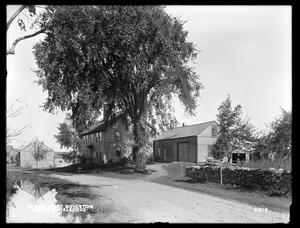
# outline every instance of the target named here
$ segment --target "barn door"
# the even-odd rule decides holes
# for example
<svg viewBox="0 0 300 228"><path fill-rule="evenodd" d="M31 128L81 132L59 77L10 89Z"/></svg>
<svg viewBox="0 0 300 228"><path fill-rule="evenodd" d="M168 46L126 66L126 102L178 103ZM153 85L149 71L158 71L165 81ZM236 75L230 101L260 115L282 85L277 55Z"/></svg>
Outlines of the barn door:
<svg viewBox="0 0 300 228"><path fill-rule="evenodd" d="M187 142L185 143L178 143L178 161L188 161L188 151L189 143Z"/></svg>
<svg viewBox="0 0 300 228"><path fill-rule="evenodd" d="M165 146L163 149L163 160L166 161L167 159L167 149Z"/></svg>

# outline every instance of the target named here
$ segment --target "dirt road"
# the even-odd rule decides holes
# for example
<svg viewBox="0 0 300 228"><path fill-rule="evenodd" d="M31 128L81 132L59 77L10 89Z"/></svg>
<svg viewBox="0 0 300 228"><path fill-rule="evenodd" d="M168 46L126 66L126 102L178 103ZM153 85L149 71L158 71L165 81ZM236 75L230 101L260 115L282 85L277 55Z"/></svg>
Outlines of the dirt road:
<svg viewBox="0 0 300 228"><path fill-rule="evenodd" d="M99 195L99 199L95 199L95 204L102 205L109 205L113 210L101 219L102 222L139 223L167 222L172 223L287 223L289 220L289 214L270 211L259 211L252 206L234 201L225 200L205 194L189 191L182 189L150 182L142 179L126 180L81 174L71 175L62 175L52 174L51 176L69 180L75 182L86 185L90 185L95 193Z"/></svg>

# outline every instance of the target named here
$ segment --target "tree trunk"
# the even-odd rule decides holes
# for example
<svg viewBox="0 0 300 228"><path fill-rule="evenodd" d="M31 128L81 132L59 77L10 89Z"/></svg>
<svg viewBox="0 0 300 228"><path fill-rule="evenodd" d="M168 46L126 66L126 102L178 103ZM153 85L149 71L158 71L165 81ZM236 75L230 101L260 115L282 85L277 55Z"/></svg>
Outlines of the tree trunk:
<svg viewBox="0 0 300 228"><path fill-rule="evenodd" d="M141 169L145 168L145 162L143 158L142 151L143 148L145 147L147 139L146 138L146 123L145 118L141 118L138 122L136 119L133 123L133 132L135 145L136 149L132 151L135 152L136 152L136 156L132 155L137 158L136 161L136 167L137 169Z"/></svg>

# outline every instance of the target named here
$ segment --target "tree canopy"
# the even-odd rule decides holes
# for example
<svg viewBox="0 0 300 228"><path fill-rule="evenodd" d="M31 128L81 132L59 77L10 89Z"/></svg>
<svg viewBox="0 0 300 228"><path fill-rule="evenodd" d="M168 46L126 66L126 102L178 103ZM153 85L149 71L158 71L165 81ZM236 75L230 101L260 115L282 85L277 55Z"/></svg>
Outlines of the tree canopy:
<svg viewBox="0 0 300 228"><path fill-rule="evenodd" d="M254 138L255 131L254 127L247 118L243 119L242 116L242 108L240 104L232 108L230 95L228 95L226 99L221 104L218 109L219 113L217 115L217 119L219 123L220 127L219 136L216 142L212 148L212 154L214 158L219 159L227 156L229 162L231 157L232 153L235 149L240 149L247 150L252 148L252 142L255 141L255 136Z"/></svg>
<svg viewBox="0 0 300 228"><path fill-rule="evenodd" d="M282 158L291 156L292 148L292 116L291 111L281 109L281 115L274 120L274 121L270 123L270 130L269 134L265 137L265 139L267 143L268 151L272 153L277 157Z"/></svg>
<svg viewBox="0 0 300 228"><path fill-rule="evenodd" d="M173 108L170 102L174 96L178 96L188 114L193 115L196 107L196 100L199 96L202 85L192 68L186 64L197 57L197 52L193 43L186 41L188 32L183 29L183 22L166 14L162 6L49 6L41 16L38 24L41 29L48 29L46 38L34 46L34 54L38 67L36 71L38 78L38 82L48 93L48 97L44 105L45 110L52 112L57 108L70 112L72 121L78 126L89 126L99 115L104 106L106 107L106 119L111 119L121 114L123 121L132 126L136 144L139 148L145 144L144 136L147 122L163 131L176 126L177 122L173 114Z"/></svg>
<svg viewBox="0 0 300 228"><path fill-rule="evenodd" d="M79 133L77 132L72 123L70 120L70 116L68 114L64 122L60 123L59 122L58 128L59 132L58 134L54 136L57 142L60 144L61 148L65 147L63 148L71 149L71 151L63 154L63 158L66 160L75 162L75 159L80 158L80 152L83 146L83 143Z"/></svg>

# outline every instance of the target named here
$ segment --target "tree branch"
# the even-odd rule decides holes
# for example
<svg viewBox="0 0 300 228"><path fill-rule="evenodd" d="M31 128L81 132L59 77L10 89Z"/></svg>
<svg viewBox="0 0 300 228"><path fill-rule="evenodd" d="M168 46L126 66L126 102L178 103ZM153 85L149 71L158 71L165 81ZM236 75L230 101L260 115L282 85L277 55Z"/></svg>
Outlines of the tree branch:
<svg viewBox="0 0 300 228"><path fill-rule="evenodd" d="M12 15L7 23L7 29L5 30L8 30L10 26L10 25L13 21L19 14L20 12L26 8L26 5L21 5L23 6L20 6L18 10Z"/></svg>
<svg viewBox="0 0 300 228"><path fill-rule="evenodd" d="M10 49L8 50L7 51L7 55L11 54L15 54L15 48L18 43L22 40L30 38L39 35L37 34L45 33L46 29L42 29L42 30L36 32L32 34L21 37L15 40L12 45Z"/></svg>

